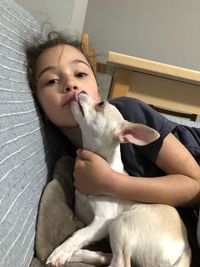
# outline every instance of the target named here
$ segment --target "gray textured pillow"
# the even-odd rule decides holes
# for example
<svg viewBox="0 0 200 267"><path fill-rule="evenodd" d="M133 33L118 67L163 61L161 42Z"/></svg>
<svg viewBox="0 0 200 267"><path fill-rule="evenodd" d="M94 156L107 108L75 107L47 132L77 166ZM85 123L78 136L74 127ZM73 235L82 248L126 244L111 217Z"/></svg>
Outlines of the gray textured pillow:
<svg viewBox="0 0 200 267"><path fill-rule="evenodd" d="M57 150L55 145L51 146L48 135L44 127L28 85L26 77L25 62L25 57L23 45L25 40L31 40L32 36L40 31L40 26L32 16L25 10L17 4L9 0L0 0L0 267L26 267L30 264L34 251L35 226L38 208L38 204L43 188L47 181L49 173L58 155L58 152L52 150L52 146Z"/></svg>

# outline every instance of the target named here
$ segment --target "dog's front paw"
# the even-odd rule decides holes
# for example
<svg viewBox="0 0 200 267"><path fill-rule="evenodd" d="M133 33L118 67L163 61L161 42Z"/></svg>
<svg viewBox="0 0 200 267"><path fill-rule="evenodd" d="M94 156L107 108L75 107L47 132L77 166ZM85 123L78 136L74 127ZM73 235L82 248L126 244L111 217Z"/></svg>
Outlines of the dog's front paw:
<svg viewBox="0 0 200 267"><path fill-rule="evenodd" d="M66 250L64 247L65 246L60 245L62 246L57 247L51 254L48 258L46 262L46 266L53 267L63 267L65 264L71 257L73 253L73 251Z"/></svg>

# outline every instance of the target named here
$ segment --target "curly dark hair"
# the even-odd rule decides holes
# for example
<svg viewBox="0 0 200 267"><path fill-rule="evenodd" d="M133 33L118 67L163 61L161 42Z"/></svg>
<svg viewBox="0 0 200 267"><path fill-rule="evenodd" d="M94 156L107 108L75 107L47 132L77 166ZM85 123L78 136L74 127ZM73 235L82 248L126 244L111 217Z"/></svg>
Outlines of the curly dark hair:
<svg viewBox="0 0 200 267"><path fill-rule="evenodd" d="M39 36L34 38L32 43L26 43L25 46L25 50L27 65L27 77L32 93L35 95L37 88L36 83L37 85L36 70L37 69L35 69L38 58L46 49L54 47L58 45L70 45L76 48L82 52L90 64L90 60L88 57L84 52L84 49L80 41L77 40L71 37L65 36L64 34L54 31L52 31L48 33L46 38L42 37L42 35Z"/></svg>

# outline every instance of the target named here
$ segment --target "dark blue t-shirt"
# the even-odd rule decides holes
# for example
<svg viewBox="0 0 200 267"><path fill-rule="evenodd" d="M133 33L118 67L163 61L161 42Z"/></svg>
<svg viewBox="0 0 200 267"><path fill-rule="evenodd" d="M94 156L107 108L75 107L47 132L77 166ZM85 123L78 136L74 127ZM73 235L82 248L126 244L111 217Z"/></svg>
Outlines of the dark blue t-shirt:
<svg viewBox="0 0 200 267"><path fill-rule="evenodd" d="M125 119L131 122L140 123L147 125L157 130L160 134L160 138L157 140L145 146L138 146L129 143L121 144L121 149L122 159L124 166L126 170L129 174L135 176L154 177L166 174L154 164L163 142L163 140L169 133L173 133L183 144L191 153L197 161L200 159L200 129L183 126L169 120L165 117L143 102L137 99L126 97L120 97L112 100L109 102L116 106Z"/></svg>

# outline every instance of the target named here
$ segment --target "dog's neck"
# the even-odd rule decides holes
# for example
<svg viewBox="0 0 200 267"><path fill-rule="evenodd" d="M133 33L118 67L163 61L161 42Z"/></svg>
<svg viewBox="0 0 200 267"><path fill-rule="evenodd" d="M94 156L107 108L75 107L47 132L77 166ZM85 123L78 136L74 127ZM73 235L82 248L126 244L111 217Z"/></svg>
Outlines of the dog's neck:
<svg viewBox="0 0 200 267"><path fill-rule="evenodd" d="M121 157L120 145L119 143L115 149L113 153L112 151L112 155L108 156L107 160L112 169L118 172L123 173L124 171L124 166L122 162Z"/></svg>
<svg viewBox="0 0 200 267"><path fill-rule="evenodd" d="M119 143L110 147L108 147L105 143L105 147L104 145L98 146L93 143L91 145L89 141L88 143L88 138L84 138L83 136L83 148L91 151L99 155L105 159L109 164L113 170L123 173L124 171L124 167L121 158L120 144Z"/></svg>

